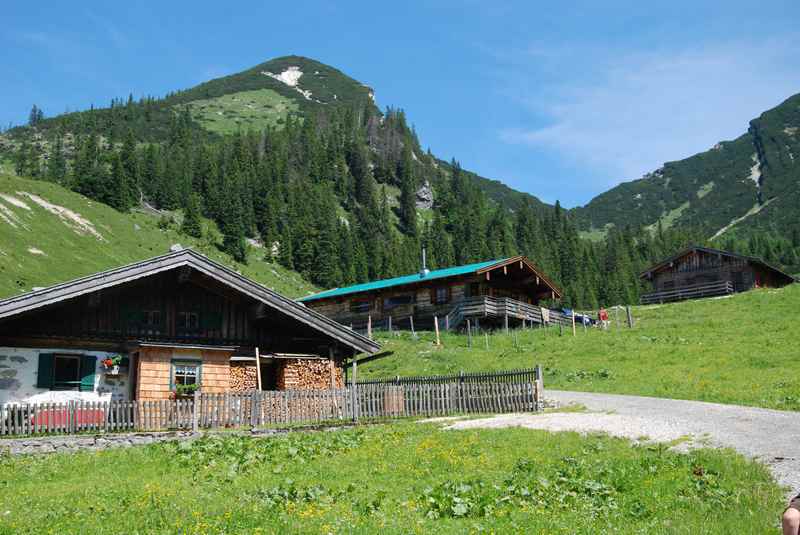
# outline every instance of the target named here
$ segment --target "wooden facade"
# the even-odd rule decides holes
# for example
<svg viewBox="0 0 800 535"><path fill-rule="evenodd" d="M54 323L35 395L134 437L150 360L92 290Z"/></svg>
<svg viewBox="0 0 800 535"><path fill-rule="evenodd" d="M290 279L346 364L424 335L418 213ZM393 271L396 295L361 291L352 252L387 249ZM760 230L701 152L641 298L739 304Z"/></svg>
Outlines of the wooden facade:
<svg viewBox="0 0 800 535"><path fill-rule="evenodd" d="M740 292L759 287L780 287L794 282L794 278L776 268L757 258L704 247L691 247L653 266L641 274L641 278L652 283L653 292L643 295L643 302L655 302L710 295L717 291L721 294L729 291Z"/></svg>
<svg viewBox="0 0 800 535"><path fill-rule="evenodd" d="M454 308L468 300L481 297L504 298L527 304L537 305L543 302L560 299L561 291L526 257L515 257L510 259L485 263L482 267L460 271L455 267L442 272L456 271L454 275L440 276L437 271L385 281L384 287L361 289L364 285L339 290L337 295L326 296L327 292L301 300L309 307L341 323L362 329L367 322L386 327L391 320L393 328L409 328L411 320L421 328L431 328L434 316L443 320Z"/></svg>
<svg viewBox="0 0 800 535"><path fill-rule="evenodd" d="M221 393L250 386L253 381L231 380L231 376L258 378L256 369L262 369L262 384L276 388L291 382L309 387L329 387L337 385L344 359L363 352L375 352L380 346L316 313L188 250L9 299L0 302L0 359L15 352L25 356L15 357L29 369L9 370L16 377L0 383L0 399L14 400L13 391L45 396L48 387L37 378L43 373L82 374L73 381L59 380L56 390L70 390L62 387L74 383L76 392L104 390L107 384L124 384L128 391L115 394L124 398L146 400L166 399L188 381L206 393ZM100 363L115 356L125 359L122 373L96 380ZM288 368L294 379L305 367L314 380L299 381L280 377ZM317 381L320 358L330 363L328 381ZM92 362L72 370L64 359ZM283 366L284 354L292 354L293 367ZM235 358L237 370L232 373L231 358Z"/></svg>

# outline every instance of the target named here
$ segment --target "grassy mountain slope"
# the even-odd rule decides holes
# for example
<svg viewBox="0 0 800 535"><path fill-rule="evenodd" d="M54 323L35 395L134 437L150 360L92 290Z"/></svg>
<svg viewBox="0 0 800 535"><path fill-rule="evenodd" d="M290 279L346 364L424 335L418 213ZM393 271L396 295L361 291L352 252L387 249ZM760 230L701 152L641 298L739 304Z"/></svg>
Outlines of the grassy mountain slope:
<svg viewBox="0 0 800 535"><path fill-rule="evenodd" d="M442 347L435 347L432 333L422 333L418 341L405 334L389 337L382 333L377 336L384 350L394 351L394 355L358 367L359 377L392 377L396 375L425 375L499 369L528 368L540 363L545 369L545 387L733 403L789 410L800 410L800 349L793 335L797 309L800 304L800 283L779 290L756 290L724 299L711 299L658 306L634 308L636 324L634 329L612 327L607 331L578 329L576 338L567 329L561 337L558 329L518 331L514 334L497 333L488 337L489 350L482 334L473 338L473 347L468 349L466 336L445 334Z"/></svg>
<svg viewBox="0 0 800 535"><path fill-rule="evenodd" d="M84 134L93 131L111 132L116 140L122 139L130 126L139 141L165 141L168 137L171 123L181 110L189 107L196 133L214 137L229 134L239 130L262 129L281 125L289 114L303 116L343 106L379 114L372 89L338 70L312 59L300 56L286 56L273 59L241 72L208 81L191 88L172 93L163 98L148 98L138 102L115 101L110 107L65 114L43 120L33 129L23 126L12 129L5 135L0 135L0 155L9 159L22 137L32 137L47 153L53 133L59 130L66 132L65 145L68 154L72 149L75 134ZM469 173L469 177L494 201L513 210L520 202L529 200L543 209L547 206L531 194L516 191L496 180ZM449 167L445 161L439 161L439 165Z"/></svg>
<svg viewBox="0 0 800 535"><path fill-rule="evenodd" d="M37 286L45 286L166 253L172 244L179 243L186 247L190 246L206 255L279 292L292 297L304 295L315 288L295 273L262 260L263 250L252 247L248 265L237 264L216 249L213 239L195 240L177 232L175 223L160 229L159 217L141 212L122 214L109 207L50 183L0 175L0 297L7 297L28 291ZM216 235L213 230L206 235Z"/></svg>
<svg viewBox="0 0 800 535"><path fill-rule="evenodd" d="M573 211L582 229L589 232L611 225L656 225L660 218L663 227L678 226L702 228L710 236L721 236L729 232L775 229L784 233L800 227L800 215L797 208L800 204L800 94L791 97L751 122L747 133L734 140L720 143L710 150L683 160L666 163L663 167L639 180L622 184L598 196L585 206Z"/></svg>

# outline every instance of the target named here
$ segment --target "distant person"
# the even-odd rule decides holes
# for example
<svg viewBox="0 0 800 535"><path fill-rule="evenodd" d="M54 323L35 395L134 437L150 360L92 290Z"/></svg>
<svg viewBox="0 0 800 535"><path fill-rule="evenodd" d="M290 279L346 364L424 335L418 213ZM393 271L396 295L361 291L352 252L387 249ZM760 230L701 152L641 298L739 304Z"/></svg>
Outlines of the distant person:
<svg viewBox="0 0 800 535"><path fill-rule="evenodd" d="M789 504L782 517L782 525L783 535L800 535L800 494L789 502Z"/></svg>
<svg viewBox="0 0 800 535"><path fill-rule="evenodd" d="M609 316L607 310L604 308L600 308L598 315L598 320L600 321L601 325L604 330L608 329L609 323Z"/></svg>

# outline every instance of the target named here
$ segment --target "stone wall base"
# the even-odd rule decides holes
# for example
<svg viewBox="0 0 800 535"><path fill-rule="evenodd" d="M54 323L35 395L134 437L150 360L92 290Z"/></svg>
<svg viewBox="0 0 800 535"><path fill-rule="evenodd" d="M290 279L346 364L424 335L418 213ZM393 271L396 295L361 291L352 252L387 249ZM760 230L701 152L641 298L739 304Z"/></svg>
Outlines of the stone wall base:
<svg viewBox="0 0 800 535"><path fill-rule="evenodd" d="M83 435L6 439L0 440L0 455L22 455L64 453L71 453L81 451L97 451L118 448L130 447L172 441L192 441L209 435L228 436L237 435L258 438L265 438L276 435L291 432L335 431L339 429L350 427L358 424L342 422L334 425L312 425L289 429L260 429L242 430L237 432L223 431L218 432L212 431L199 432L185 431L130 433L113 433L98 435Z"/></svg>

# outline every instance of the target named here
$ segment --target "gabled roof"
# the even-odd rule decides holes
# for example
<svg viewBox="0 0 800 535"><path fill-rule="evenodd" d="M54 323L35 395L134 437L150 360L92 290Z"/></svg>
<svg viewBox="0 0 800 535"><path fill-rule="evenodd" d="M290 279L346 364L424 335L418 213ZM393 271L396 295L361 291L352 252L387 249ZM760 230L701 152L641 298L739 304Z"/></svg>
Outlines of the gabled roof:
<svg viewBox="0 0 800 535"><path fill-rule="evenodd" d="M118 268L113 269L43 289L27 293L0 301L0 319L8 317L107 288L184 266L188 266L235 290L252 298L360 352L373 353L381 349L378 344L350 329L225 267L190 249L185 249Z"/></svg>
<svg viewBox="0 0 800 535"><path fill-rule="evenodd" d="M757 257L744 255L702 246L691 246L652 266L640 274L640 278L646 278L651 274L667 266L690 253L695 252L701 252L712 255L719 255L744 260L752 263L761 265L781 275L794 282L795 278L772 265Z"/></svg>
<svg viewBox="0 0 800 535"><path fill-rule="evenodd" d="M418 273L387 279L358 284L352 286L330 289L298 300L302 302L308 302L323 299L407 285L422 283L427 281L463 275L482 273L518 261L523 261L547 283L556 293L561 294L560 290L537 270L530 261L523 256L493 260L446 268L431 271L424 275Z"/></svg>

